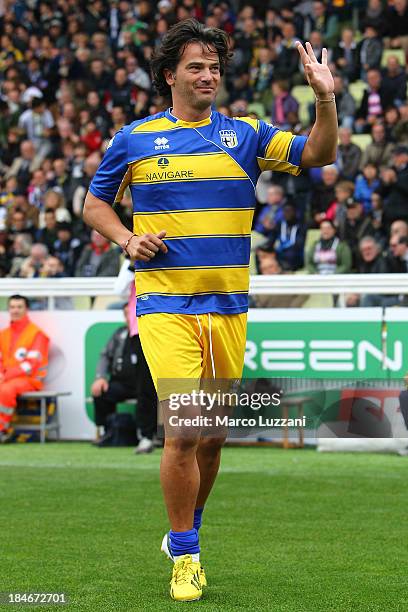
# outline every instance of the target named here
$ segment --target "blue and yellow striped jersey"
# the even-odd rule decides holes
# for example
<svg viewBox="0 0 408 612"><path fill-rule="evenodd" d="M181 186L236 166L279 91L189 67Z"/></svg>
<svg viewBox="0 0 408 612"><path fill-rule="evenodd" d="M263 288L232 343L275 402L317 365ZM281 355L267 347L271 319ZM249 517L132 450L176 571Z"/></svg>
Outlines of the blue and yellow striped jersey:
<svg viewBox="0 0 408 612"><path fill-rule="evenodd" d="M192 123L179 120L168 110L125 126L116 133L90 186L90 193L110 204L120 200L126 187L130 186L134 215L134 232L138 235L166 230L167 254L159 253L149 262L136 262L137 315L159 312L193 314L212 312L231 314L246 312L248 307L250 236L255 200L255 188L258 177L263 170L277 170L297 175L306 138L292 135L264 122L249 118L229 118L217 112L204 121Z"/></svg>

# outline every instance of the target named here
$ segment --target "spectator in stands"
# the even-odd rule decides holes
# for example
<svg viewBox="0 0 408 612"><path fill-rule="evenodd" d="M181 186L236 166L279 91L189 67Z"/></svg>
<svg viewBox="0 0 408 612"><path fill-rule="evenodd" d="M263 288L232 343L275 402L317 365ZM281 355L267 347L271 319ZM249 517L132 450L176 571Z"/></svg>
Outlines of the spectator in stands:
<svg viewBox="0 0 408 612"><path fill-rule="evenodd" d="M112 249L110 241L105 238L95 230L92 230L90 243L84 247L77 263L75 272L75 276L90 277L117 276L120 268L120 253L116 248Z"/></svg>
<svg viewBox="0 0 408 612"><path fill-rule="evenodd" d="M88 77L89 81L90 89L97 92L99 99L103 99L106 91L108 91L111 83L111 79L109 71L106 68L104 62L100 59L93 59L90 64L90 73Z"/></svg>
<svg viewBox="0 0 408 612"><path fill-rule="evenodd" d="M379 168L384 167L389 165L391 160L394 147L394 145L386 140L385 133L385 128L383 123L377 122L372 126L371 131L372 141L363 152L360 164L362 170L367 164L372 164Z"/></svg>
<svg viewBox="0 0 408 612"><path fill-rule="evenodd" d="M71 186L70 175L68 171L68 163L66 159L62 157L63 158L58 158L53 161L53 177L49 184L55 191L59 191L63 195L64 201L68 201L71 196Z"/></svg>
<svg viewBox="0 0 408 612"><path fill-rule="evenodd" d="M286 203L283 207L283 220L277 222L274 228L269 235L269 240L274 247L280 266L286 271L295 271L302 268L305 239L305 230L303 224L300 224L297 218L296 207L290 203Z"/></svg>
<svg viewBox="0 0 408 612"><path fill-rule="evenodd" d="M3 154L8 144L8 134L11 128L16 128L18 121L18 112L12 111L8 102L4 99L0 99L0 153Z"/></svg>
<svg viewBox="0 0 408 612"><path fill-rule="evenodd" d="M378 177L378 170L376 165L372 163L368 163L363 166L362 173L359 175L356 180L354 196L357 201L363 203L364 213L370 213L372 209L372 200L371 202L372 195L380 186L380 181Z"/></svg>
<svg viewBox="0 0 408 612"><path fill-rule="evenodd" d="M10 263L9 276L13 278L20 276L20 270L23 263L27 257L29 257L32 245L32 237L28 234L20 233L16 233L12 241L12 244L9 250L8 255Z"/></svg>
<svg viewBox="0 0 408 612"><path fill-rule="evenodd" d="M47 372L49 338L28 318L29 301L21 295L11 295L8 301L8 310L10 317L10 326L0 331L0 442L7 442L11 437L13 433L11 424L17 402L18 395L29 391L40 390L43 386L43 381Z"/></svg>
<svg viewBox="0 0 408 612"><path fill-rule="evenodd" d="M71 224L66 222L59 222L57 225L57 239L54 244L53 253L64 265L64 273L68 276L74 276L77 263L83 247L83 244L79 238L73 237L73 233Z"/></svg>
<svg viewBox="0 0 408 612"><path fill-rule="evenodd" d="M321 181L313 188L311 200L312 227L319 227L322 220L326 218L327 211L332 203L335 202L335 186L338 180L339 174L338 169L333 165L322 167Z"/></svg>
<svg viewBox="0 0 408 612"><path fill-rule="evenodd" d="M29 140L23 140L20 145L20 156L14 158L13 162L6 174L6 178L11 176L15 176L18 182L20 189L26 190L28 187L32 173L37 169L39 160L35 161L35 148L33 142Z"/></svg>
<svg viewBox="0 0 408 612"><path fill-rule="evenodd" d="M46 208L44 212L44 227L37 230L36 235L36 241L44 244L48 249L49 253L53 254L54 245L57 239L57 222L56 213L53 208Z"/></svg>
<svg viewBox="0 0 408 612"><path fill-rule="evenodd" d="M340 172L342 178L350 181L354 180L359 171L361 156L361 150L359 146L353 143L351 139L352 133L351 129L348 127L341 127L339 130L339 138L338 155L336 164Z"/></svg>
<svg viewBox="0 0 408 612"><path fill-rule="evenodd" d="M356 107L354 99L348 91L344 84L343 77L334 75L334 91L336 98L336 105L339 123L343 127L352 129L354 121Z"/></svg>
<svg viewBox="0 0 408 612"><path fill-rule="evenodd" d="M320 223L320 239L316 241L306 253L306 268L309 274L343 274L351 271L352 259L351 251L346 243L341 241L336 234L336 229L332 221L325 220Z"/></svg>
<svg viewBox="0 0 408 612"><path fill-rule="evenodd" d="M18 123L18 126L22 132L34 145L36 152L36 163L40 163L51 151L51 144L50 137L55 124L51 113L47 108L43 98L33 98L31 102L31 108L22 113Z"/></svg>
<svg viewBox="0 0 408 612"><path fill-rule="evenodd" d="M396 236L401 237L408 237L408 223L405 221L398 219L391 224L390 231L390 237Z"/></svg>
<svg viewBox="0 0 408 612"><path fill-rule="evenodd" d="M276 79L286 79L292 82L293 77L299 71L299 58L297 53L296 44L298 40L296 36L296 30L294 24L290 22L283 22L281 28L283 37L279 44L275 45L277 56L274 62L274 75Z"/></svg>
<svg viewBox="0 0 408 612"><path fill-rule="evenodd" d="M359 244L360 260L358 267L358 272L364 274L382 274L391 272L387 261L381 252L381 245L372 237L367 236L362 239ZM361 296L351 295L347 300L347 305L352 306L358 305L362 307L387 307L397 305L402 303L402 296L392 295L368 294L362 294Z"/></svg>
<svg viewBox="0 0 408 612"><path fill-rule="evenodd" d="M19 208L15 208L12 210L7 223L9 237L13 238L14 235L22 233L27 234L32 238L35 236L35 228L32 222L28 218L27 213L23 210Z"/></svg>
<svg viewBox="0 0 408 612"><path fill-rule="evenodd" d="M260 213L254 226L255 231L268 237L277 224L283 220L283 207L287 201L282 186L278 185L271 185L267 191L267 199L265 204Z"/></svg>
<svg viewBox="0 0 408 612"><path fill-rule="evenodd" d="M47 191L48 183L46 175L43 169L39 168L33 172L32 180L28 187L28 200L30 205L34 206L40 210L44 209L44 198Z"/></svg>
<svg viewBox="0 0 408 612"><path fill-rule="evenodd" d="M129 55L125 61L125 67L128 75L128 79L132 84L141 89L148 91L151 86L151 81L149 76L147 72L142 68L141 68L135 55Z"/></svg>
<svg viewBox="0 0 408 612"><path fill-rule="evenodd" d="M54 188L53 188L46 191L43 198L44 204L43 210L40 211L38 224L40 228L45 227L45 210L54 210L57 222L58 223L64 222L71 223L71 215L65 206L64 199L62 192Z"/></svg>
<svg viewBox="0 0 408 612"><path fill-rule="evenodd" d="M323 39L324 45L330 48L335 47L338 41L339 29L338 17L333 12L331 15L327 7L323 1L315 1L313 4L313 13L312 11L313 24L312 29L321 33Z"/></svg>
<svg viewBox="0 0 408 612"><path fill-rule="evenodd" d="M273 99L271 115L272 123L283 130L289 130L290 126L289 117L291 112L298 116L299 103L290 93L289 81L280 79L281 80L274 81L272 85L272 90L274 97Z"/></svg>
<svg viewBox="0 0 408 612"><path fill-rule="evenodd" d="M353 181L339 181L335 187L335 201L330 206L326 213L326 219L333 221L337 228L346 220L346 205L353 199L354 189L355 187Z"/></svg>
<svg viewBox="0 0 408 612"><path fill-rule="evenodd" d="M244 99L240 98L233 101L230 106L231 112L233 117L243 117L248 116L248 101Z"/></svg>
<svg viewBox="0 0 408 612"><path fill-rule="evenodd" d="M138 419L142 437L136 450L139 453L147 453L153 451L153 437L156 430L156 396L153 383L150 374L141 346L139 335L130 335L129 307L125 304L124 313L127 325L116 330L103 350L97 366L95 379L91 388L95 411L95 425L104 428L104 434L98 443L100 447L112 445L113 432L110 426L112 422L109 417L115 413L117 403L129 399L139 398L138 409Z"/></svg>
<svg viewBox="0 0 408 612"><path fill-rule="evenodd" d="M307 296L301 295L256 295L251 298L251 306L261 308L300 308L307 299ZM285 273L280 265L275 253L268 242L266 244L258 249L259 254L258 273L264 275L280 275Z"/></svg>
<svg viewBox="0 0 408 612"><path fill-rule="evenodd" d="M383 200L381 196L378 192L373 192L371 196L371 213L370 213L372 224L376 232L376 236L379 242L383 245L386 241L386 234L383 223Z"/></svg>
<svg viewBox="0 0 408 612"><path fill-rule="evenodd" d="M368 86L365 90L358 110L356 114L355 128L358 133L364 132L368 133L373 125L383 116L385 109L393 104L393 95L389 90L384 88L380 71L376 69L370 69L367 73L367 82Z"/></svg>
<svg viewBox="0 0 408 612"><path fill-rule="evenodd" d="M353 269L356 269L359 255L359 244L362 238L366 236L375 236L376 233L371 221L370 217L364 215L363 205L350 197L346 203L346 215L339 225L338 230L338 234L340 239L346 242L350 249L352 254L352 265Z"/></svg>
<svg viewBox="0 0 408 612"><path fill-rule="evenodd" d="M379 69L381 62L383 44L376 27L370 24L367 24L364 29L363 39L358 43L357 54L358 63L360 74L360 78L364 80L368 72L373 69Z"/></svg>
<svg viewBox="0 0 408 612"><path fill-rule="evenodd" d="M405 103L398 108L400 117L398 122L394 129L394 133L396 141L399 144L408 146L408 104Z"/></svg>
<svg viewBox="0 0 408 612"><path fill-rule="evenodd" d="M272 244L269 241L258 247L257 251L258 265L257 265L259 274L265 275L280 274L282 273L282 269L278 261L276 253Z"/></svg>
<svg viewBox="0 0 408 612"><path fill-rule="evenodd" d="M390 235L389 248L390 252L388 257L389 271L397 273L404 273L408 272L408 237L406 236Z"/></svg>
<svg viewBox="0 0 408 612"><path fill-rule="evenodd" d="M10 260L7 251L7 233L1 229L2 226L0 222L0 277L3 278L8 274L10 267Z"/></svg>
<svg viewBox="0 0 408 612"><path fill-rule="evenodd" d="M359 253L358 272L365 274L370 274L374 273L381 274L389 271L386 260L382 254L381 245L372 237L368 236L361 239L359 245Z"/></svg>
<svg viewBox="0 0 408 612"><path fill-rule="evenodd" d="M250 84L254 93L254 99L264 101L271 84L273 77L272 52L267 46L259 49L257 58L255 58L255 65L251 66L250 77Z"/></svg>
<svg viewBox="0 0 408 612"><path fill-rule="evenodd" d="M392 100L395 105L400 106L407 98L407 77L405 72L399 61L398 57L394 55L390 55L387 59L386 69L382 72L382 84L384 89Z"/></svg>
<svg viewBox="0 0 408 612"><path fill-rule="evenodd" d="M395 129L398 124L400 117L398 107L392 106L386 109L384 116L384 120L385 136L386 140L395 143L396 139Z"/></svg>
<svg viewBox="0 0 408 612"><path fill-rule="evenodd" d="M393 167L384 169L381 175L382 183L380 190L381 195L384 197L384 222L387 228L395 219L400 219L408 221L408 146L399 146L395 148L393 155Z"/></svg>
<svg viewBox="0 0 408 612"><path fill-rule="evenodd" d="M40 278L40 271L48 255L48 249L44 244L36 243L31 246L30 255L23 262L20 269L19 274L20 278Z"/></svg>
<svg viewBox="0 0 408 612"><path fill-rule="evenodd" d="M83 205L86 193L90 183L100 163L101 159L99 153L95 152L93 154L88 156L85 160L83 170L83 174L72 194L72 210L74 215L79 218L82 216Z"/></svg>
<svg viewBox="0 0 408 612"><path fill-rule="evenodd" d="M403 48L407 56L408 54L408 4L406 0L394 0L393 4L388 6L386 15L387 33L390 38L385 42L392 48Z"/></svg>
<svg viewBox="0 0 408 612"><path fill-rule="evenodd" d="M358 78L357 45L355 41L354 33L351 28L346 27L342 29L341 35L341 39L337 47L333 51L333 61L340 75L349 82L353 82Z"/></svg>
<svg viewBox="0 0 408 612"><path fill-rule="evenodd" d="M365 8L365 12L360 15L360 23L364 24L371 25L376 28L379 33L383 34L386 27L386 18L385 11L382 0L368 0L367 5Z"/></svg>

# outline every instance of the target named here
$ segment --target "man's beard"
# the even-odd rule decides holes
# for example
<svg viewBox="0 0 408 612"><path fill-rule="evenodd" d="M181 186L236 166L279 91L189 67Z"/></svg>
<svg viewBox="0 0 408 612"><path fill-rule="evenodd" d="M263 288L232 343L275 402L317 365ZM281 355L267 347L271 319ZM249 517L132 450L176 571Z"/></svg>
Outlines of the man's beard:
<svg viewBox="0 0 408 612"><path fill-rule="evenodd" d="M201 97L193 90L185 90L186 96L191 107L198 111L203 111L210 107L213 103L215 99L215 95L212 99Z"/></svg>

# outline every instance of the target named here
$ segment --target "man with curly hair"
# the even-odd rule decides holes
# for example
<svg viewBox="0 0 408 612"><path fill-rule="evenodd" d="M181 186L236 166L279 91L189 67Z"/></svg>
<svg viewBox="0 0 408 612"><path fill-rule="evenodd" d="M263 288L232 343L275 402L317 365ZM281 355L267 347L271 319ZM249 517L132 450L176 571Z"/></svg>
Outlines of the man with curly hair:
<svg viewBox="0 0 408 612"><path fill-rule="evenodd" d="M161 482L171 528L162 541L162 549L174 562L170 593L174 600L189 601L200 599L206 580L200 561L199 531L203 509L217 475L225 432L219 430L205 436L201 427L171 426L170 397L185 390L192 393L204 379L239 379L242 374L246 337L246 320L248 305L250 238L257 179L263 170L283 171L296 175L304 168L331 164L336 158L337 124L333 79L327 64L327 50L322 51L322 64L318 62L309 43L297 45L307 78L316 95L316 121L308 138L281 131L272 125L247 117L229 118L212 109L230 55L228 37L222 30L206 27L192 18L172 26L151 62L154 84L159 93L171 99L171 108L126 126L115 135L91 184L85 203L84 218L87 223L121 246L136 263L137 312L142 346L157 388L164 416L166 437L161 466ZM134 234L124 227L110 206L120 200L127 185L131 190L134 206ZM178 415L200 416L201 407L191 402Z"/></svg>

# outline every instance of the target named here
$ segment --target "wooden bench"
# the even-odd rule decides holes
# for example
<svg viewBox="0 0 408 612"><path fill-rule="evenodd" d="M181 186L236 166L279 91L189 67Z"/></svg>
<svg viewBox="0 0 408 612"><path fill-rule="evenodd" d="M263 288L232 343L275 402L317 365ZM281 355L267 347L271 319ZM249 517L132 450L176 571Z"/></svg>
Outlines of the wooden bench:
<svg viewBox="0 0 408 612"><path fill-rule="evenodd" d="M40 404L40 423L26 425L17 423L12 425L16 432L29 429L33 431L40 431L40 442L45 444L46 438L46 433L50 431L56 431L57 440L60 440L60 431L59 412L58 399L61 397L71 396L71 392L60 392L49 390L42 390L40 391L33 391L24 393L18 396L18 399L29 400L38 400ZM49 422L47 422L48 413L47 412L47 400L52 399L55 401L55 411Z"/></svg>

